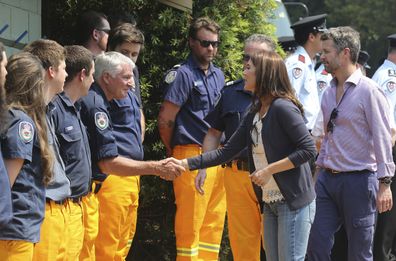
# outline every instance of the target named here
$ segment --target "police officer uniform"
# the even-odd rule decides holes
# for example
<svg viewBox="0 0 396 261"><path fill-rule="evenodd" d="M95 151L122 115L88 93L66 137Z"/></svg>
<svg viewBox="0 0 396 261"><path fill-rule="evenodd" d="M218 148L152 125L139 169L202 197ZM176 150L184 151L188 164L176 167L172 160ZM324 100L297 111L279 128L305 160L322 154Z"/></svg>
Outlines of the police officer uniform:
<svg viewBox="0 0 396 261"><path fill-rule="evenodd" d="M7 172L4 164L2 152L1 154L1 142L0 144L0 192L1 190L0 197L0 229L11 220L13 212L12 209L11 192L10 188L10 184Z"/></svg>
<svg viewBox="0 0 396 261"><path fill-rule="evenodd" d="M85 229L83 249L80 255L80 260L90 260L95 259L95 241L98 235L99 219L101 214L98 201L96 194L100 192L103 180L108 176L101 171L97 163L103 159L116 157L119 155L111 121L109 112L110 106L103 91L99 85L94 83L91 87L87 95L80 100L81 108L80 113L82 121L87 129L91 153L93 192L87 197L83 201L84 214L86 218L84 222Z"/></svg>
<svg viewBox="0 0 396 261"><path fill-rule="evenodd" d="M205 194L201 195L195 190L194 181L198 171L188 171L173 181L176 204L175 228L177 255L177 260L197 260L198 258L206 260L217 260L222 236L226 207L223 177L224 168L214 167L206 170L208 175L204 186ZM176 117L172 141L173 157L181 159L199 155L204 138L210 126L203 118L214 108L215 102L220 97L220 92L224 85L224 76L221 70L210 63L206 75L199 67L191 54L186 61L179 67L168 72L165 78L166 90L164 100L181 107Z"/></svg>
<svg viewBox="0 0 396 261"><path fill-rule="evenodd" d="M67 260L78 260L82 247L84 235L83 215L82 202L82 198L88 194L90 188L91 172L91 158L86 129L81 121L78 103L77 102L76 107L64 91L63 93L57 95L53 101L55 108L51 116L54 123L56 135L60 145L60 155L64 162L66 174L70 181L71 186L71 196L69 202L70 214L70 218L67 229L68 237L66 257Z"/></svg>
<svg viewBox="0 0 396 261"><path fill-rule="evenodd" d="M234 160L224 165L225 169L224 184L226 193L228 225L229 236L234 260L260 260L261 225L260 202L257 198L251 181L249 175L247 156L246 149L236 156ZM240 80L228 82L222 91L222 94L213 111L211 111L205 119L214 129L224 133L225 137L225 143L229 140L238 127L252 101L252 93L244 90L244 82L241 78ZM259 188L260 193L262 188Z"/></svg>
<svg viewBox="0 0 396 261"><path fill-rule="evenodd" d="M287 56L288 56L294 52L297 49L298 45L296 41L295 40L294 36L283 36L278 38L278 41L283 50L286 52Z"/></svg>
<svg viewBox="0 0 396 261"><path fill-rule="evenodd" d="M396 180L395 175L392 179L391 188L394 207L389 211L378 214L377 222L374 240L374 249L373 247L374 260L379 261L396 260L396 245L394 244L396 237ZM379 84L380 87L383 91L388 99L391 108L391 112L396 118L396 62L386 59L382 65L377 70L373 76L372 79ZM390 43L390 48L396 48L396 34L388 36ZM393 148L393 157L395 162L395 145Z"/></svg>
<svg viewBox="0 0 396 261"><path fill-rule="evenodd" d="M296 92L297 97L304 107L304 112L307 123L307 127L309 130L313 129L315 121L320 109L319 98L317 88L317 84L314 67L316 62L312 60L303 46L298 46L294 53L289 56L285 61L291 83ZM295 38L297 39L296 35L311 32L313 33L318 32L323 32L326 28L326 19L325 21L326 14L307 17L293 24L291 27L294 31Z"/></svg>
<svg viewBox="0 0 396 261"><path fill-rule="evenodd" d="M24 163L12 187L11 191L13 211L12 219L0 229L0 260L8 260L11 256L17 260L31 260L33 255L33 244L38 242L40 238L40 227L43 221L45 205L45 191L41 167L41 156L39 144L34 123L29 116L19 110L13 109L9 111L9 128L1 139L1 148L4 159L23 159Z"/></svg>
<svg viewBox="0 0 396 261"><path fill-rule="evenodd" d="M100 190L97 194L100 212L99 217L99 232L95 244L97 260L125 260L127 256L136 230L137 212L139 199L140 183L140 176L131 176L125 177L113 175L108 175L103 182ZM143 149L141 137L141 117L139 103L138 99L132 91L128 91L127 97L122 99L115 99L110 101L109 114L112 125L112 133L115 139L119 155L128 158L136 160L143 160Z"/></svg>
<svg viewBox="0 0 396 261"><path fill-rule="evenodd" d="M318 94L319 102L321 101L324 90L329 86L330 86L330 82L332 79L333 78L331 74L326 71L323 64L321 64L318 68L315 73L316 77L317 85L317 90Z"/></svg>
<svg viewBox="0 0 396 261"><path fill-rule="evenodd" d="M48 129L48 144L52 147L54 154L54 158L53 175L51 180L46 187L45 193L46 195L45 218L42 224L40 232L40 241L35 245L34 252L33 261L50 260L54 260L63 259L66 255L68 238L69 236L67 232L70 218L70 212L68 200L71 194L70 181L66 175L64 163L60 155L59 142L55 133L55 127L52 117L52 112L56 109L54 104L51 101L47 106L47 113L46 117Z"/></svg>

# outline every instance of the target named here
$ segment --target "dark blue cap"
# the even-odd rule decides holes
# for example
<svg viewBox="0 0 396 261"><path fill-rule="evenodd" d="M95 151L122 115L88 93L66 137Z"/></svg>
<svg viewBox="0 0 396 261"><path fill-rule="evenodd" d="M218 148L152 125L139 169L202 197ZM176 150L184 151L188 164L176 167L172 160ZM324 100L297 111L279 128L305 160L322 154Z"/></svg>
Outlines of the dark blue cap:
<svg viewBox="0 0 396 261"><path fill-rule="evenodd" d="M371 69L371 68L367 63L368 59L369 61L370 56L367 51L361 50L358 55L358 64L362 65L363 67L367 69Z"/></svg>
<svg viewBox="0 0 396 261"><path fill-rule="evenodd" d="M298 47L298 43L296 42L294 37L292 36L283 36L278 38L278 41L284 51L287 52L293 51Z"/></svg>
<svg viewBox="0 0 396 261"><path fill-rule="evenodd" d="M390 42L390 47L396 47L396 34L391 34L393 35L390 35L387 37Z"/></svg>

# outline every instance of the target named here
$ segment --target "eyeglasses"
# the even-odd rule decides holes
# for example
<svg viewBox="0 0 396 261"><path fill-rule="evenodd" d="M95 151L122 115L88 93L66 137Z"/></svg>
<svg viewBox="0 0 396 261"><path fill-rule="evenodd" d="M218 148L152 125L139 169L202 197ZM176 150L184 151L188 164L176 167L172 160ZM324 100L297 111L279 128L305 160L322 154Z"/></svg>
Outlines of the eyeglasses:
<svg viewBox="0 0 396 261"><path fill-rule="evenodd" d="M332 133L334 129L335 125L335 119L336 119L338 115L338 111L337 108L334 108L331 113L330 118L327 124L327 132L328 132Z"/></svg>
<svg viewBox="0 0 396 261"><path fill-rule="evenodd" d="M195 40L199 42L201 46L202 47L206 48L210 46L211 44L213 48L217 48L219 46L220 42L221 41L215 41L201 40L196 38L192 38Z"/></svg>
<svg viewBox="0 0 396 261"><path fill-rule="evenodd" d="M251 56L247 54L244 54L243 56L243 60L244 62L248 62L251 58Z"/></svg>
<svg viewBox="0 0 396 261"><path fill-rule="evenodd" d="M96 28L96 30L106 32L104 33L109 34L110 33L110 29L102 28L104 29L98 28Z"/></svg>

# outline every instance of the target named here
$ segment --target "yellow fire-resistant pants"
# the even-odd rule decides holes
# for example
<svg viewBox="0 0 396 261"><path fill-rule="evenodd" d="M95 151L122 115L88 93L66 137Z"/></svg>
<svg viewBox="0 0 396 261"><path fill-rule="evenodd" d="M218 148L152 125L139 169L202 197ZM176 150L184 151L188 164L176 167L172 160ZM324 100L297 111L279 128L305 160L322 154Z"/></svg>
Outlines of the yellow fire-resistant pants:
<svg viewBox="0 0 396 261"><path fill-rule="evenodd" d="M176 205L175 229L177 253L177 260L218 260L219 253L225 218L226 202L224 184L224 168L220 167L207 168L207 177L204 186L205 195L201 195L196 191L194 183L197 171L187 171L173 181ZM201 148L197 145L180 145L173 148L173 156L178 159L187 158L201 154Z"/></svg>
<svg viewBox="0 0 396 261"><path fill-rule="evenodd" d="M224 184L226 192L228 225L229 235L230 242L234 260L237 261L260 261L261 220L260 207L249 176L249 172L238 170L234 161L232 167L226 167L225 171Z"/></svg>
<svg viewBox="0 0 396 261"><path fill-rule="evenodd" d="M84 233L84 238L82 247L81 252L79 258L80 261L95 261L95 242L98 232L99 213L98 206L98 201L95 193L91 192L87 196L83 197L82 203L83 211ZM96 185L94 182L92 186L92 191L94 191Z"/></svg>
<svg viewBox="0 0 396 261"><path fill-rule="evenodd" d="M33 254L33 250L34 244L31 242L15 240L0 240L0 260L3 261L21 261L32 260Z"/></svg>
<svg viewBox="0 0 396 261"><path fill-rule="evenodd" d="M70 261L78 261L79 257L82 247L84 235L83 217L83 213L82 202L75 202L69 201L69 205L70 213L69 223L67 228L68 232L68 240L66 244L66 256L65 260Z"/></svg>
<svg viewBox="0 0 396 261"><path fill-rule="evenodd" d="M33 261L55 261L66 260L66 249L69 235L67 227L68 228L70 216L69 202L68 200L63 204L58 204L51 200L46 202L45 213L44 221L41 226L40 237L40 241L34 246L33 257Z"/></svg>
<svg viewBox="0 0 396 261"><path fill-rule="evenodd" d="M96 261L107 261L111 260L118 261L124 261L129 251L136 229L137 211L138 207L140 184L140 176L122 177L113 175L109 175L103 183L101 188L97 194L99 205L99 228L98 235L95 242Z"/></svg>

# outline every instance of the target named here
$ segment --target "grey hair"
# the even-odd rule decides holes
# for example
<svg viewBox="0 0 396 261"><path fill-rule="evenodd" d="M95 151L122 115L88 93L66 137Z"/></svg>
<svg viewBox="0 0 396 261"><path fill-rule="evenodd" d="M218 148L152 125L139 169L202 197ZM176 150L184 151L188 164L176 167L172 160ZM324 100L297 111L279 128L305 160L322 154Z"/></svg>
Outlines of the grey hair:
<svg viewBox="0 0 396 261"><path fill-rule="evenodd" d="M270 49L270 51L275 51L276 47L276 44L274 40L270 37L266 35L262 34L254 34L250 36L244 41L245 46L249 44L250 43L257 43L261 44L265 43Z"/></svg>
<svg viewBox="0 0 396 261"><path fill-rule="evenodd" d="M132 70L134 69L135 65L135 63L129 58L122 54L117 52L111 51L112 52L108 52L98 55L95 60L95 70L94 77L95 81L98 81L101 76L106 72L110 74L113 78L114 77L119 73L122 71L121 65L125 64L130 65Z"/></svg>
<svg viewBox="0 0 396 261"><path fill-rule="evenodd" d="M321 41L329 40L333 40L335 47L339 53L346 48L350 48L350 57L352 64L356 64L358 59L358 55L361 47L360 40L360 33L355 30L351 27L347 26L341 27L336 27L328 29L321 37Z"/></svg>

